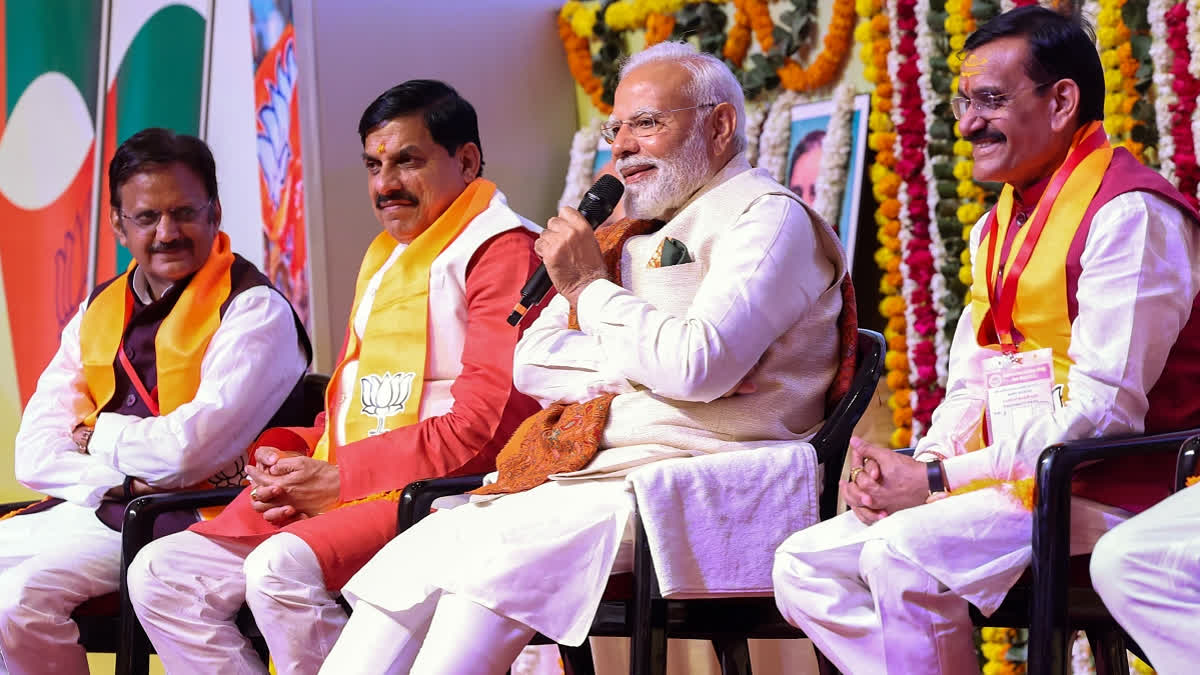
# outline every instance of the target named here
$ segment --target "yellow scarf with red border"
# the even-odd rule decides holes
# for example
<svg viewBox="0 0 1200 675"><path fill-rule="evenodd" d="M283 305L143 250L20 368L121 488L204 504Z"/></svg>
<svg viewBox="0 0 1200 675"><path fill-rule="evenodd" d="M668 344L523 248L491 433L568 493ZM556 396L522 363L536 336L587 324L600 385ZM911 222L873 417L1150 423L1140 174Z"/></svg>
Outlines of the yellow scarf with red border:
<svg viewBox="0 0 1200 675"><path fill-rule="evenodd" d="M201 364L208 344L221 323L220 309L231 293L230 271L234 260L228 236L219 231L209 257L188 283L155 335L155 345L158 403L161 414L167 414L193 399L200 385ZM93 427L100 411L111 399L115 391L114 364L132 308L133 299L129 284L136 261L130 269L107 286L89 304L81 320L80 337L82 364L88 395L94 408L83 421Z"/></svg>
<svg viewBox="0 0 1200 675"><path fill-rule="evenodd" d="M1073 363L1068 354L1071 323L1066 299L1065 254L1097 192L1113 156L1113 149L1106 139L1069 170L1065 162L1052 175L1050 186L1066 177L1056 197L1048 200L1048 188L1026 222L1034 223L1040 212L1049 209L1046 225L1030 259L1021 276L1013 309L1013 323L1021 327L1024 340L1016 346L1018 353L1048 347L1053 350L1055 383L1062 386L1065 400L1068 371ZM996 308L991 305L989 289L995 287L1002 266L997 264L989 278L987 252L992 237L1000 244L1007 238L1014 207L1014 187L1006 183L995 207L995 226L981 237L973 263L973 281L970 292L973 326L977 338L987 333L984 322ZM1034 478L1013 481L985 478L954 488L952 493L959 494L1002 484L1027 508L1033 508ZM1068 156L1093 133L1103 133L1101 122L1092 122L1076 132ZM1031 228L1023 226L1014 236L1008 260L1014 260ZM988 445L980 440L974 444L976 449ZM1000 345L980 345L996 349L1000 354ZM1059 289L1048 296L1047 288Z"/></svg>
<svg viewBox="0 0 1200 675"><path fill-rule="evenodd" d="M361 339L354 330L354 321L367 286L399 244L389 233L383 232L371 243L359 271L353 305L350 314L345 356L335 369L326 392L326 410L336 411L342 372L348 363L358 362L357 376L349 402L351 409L345 420L342 439L349 443L417 422L422 394L428 336L427 332L430 272L433 262L470 222L487 209L496 191L495 183L477 177L430 227L419 235L402 251L398 260L386 271L372 304L370 316ZM337 447L330 435L335 420L329 420L312 457L336 464Z"/></svg>

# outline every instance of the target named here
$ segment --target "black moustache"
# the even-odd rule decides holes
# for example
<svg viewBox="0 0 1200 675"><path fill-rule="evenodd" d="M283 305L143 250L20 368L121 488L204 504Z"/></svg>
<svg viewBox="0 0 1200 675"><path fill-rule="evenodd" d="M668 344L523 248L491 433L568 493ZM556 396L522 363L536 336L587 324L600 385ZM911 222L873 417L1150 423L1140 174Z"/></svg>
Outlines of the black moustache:
<svg viewBox="0 0 1200 675"><path fill-rule="evenodd" d="M964 136L964 139L971 143L992 142L1002 142L1006 140L1004 134L997 131L989 131L985 128Z"/></svg>
<svg viewBox="0 0 1200 675"><path fill-rule="evenodd" d="M376 200L376 208L383 209L385 203L391 201L397 201L401 200L408 201L415 205L418 201L417 198L409 193L403 192L393 192L385 195L380 195Z"/></svg>
<svg viewBox="0 0 1200 675"><path fill-rule="evenodd" d="M192 246L190 242L178 242L180 243L161 244L152 246L148 249L150 253L164 253L177 251L190 250Z"/></svg>

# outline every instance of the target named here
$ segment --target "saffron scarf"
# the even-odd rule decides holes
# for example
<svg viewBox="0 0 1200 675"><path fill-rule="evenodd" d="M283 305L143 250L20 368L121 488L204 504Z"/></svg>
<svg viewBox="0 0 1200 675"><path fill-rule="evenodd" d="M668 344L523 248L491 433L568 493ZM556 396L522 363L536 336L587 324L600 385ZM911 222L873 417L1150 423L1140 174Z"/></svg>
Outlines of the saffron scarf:
<svg viewBox="0 0 1200 675"><path fill-rule="evenodd" d="M209 257L188 283L155 335L155 349L159 414L167 414L193 399L200 385L201 365L207 347L221 322L220 309L231 293L230 271L234 260L228 236L219 231ZM136 261L127 273L120 276L101 291L88 306L81 320L80 339L83 372L93 409L84 420L84 425L93 426L100 411L108 404L115 392L115 376L114 365L133 306L133 296L129 285Z"/></svg>
<svg viewBox="0 0 1200 675"><path fill-rule="evenodd" d="M980 240L974 265L975 275L971 290L973 321L978 343L983 347L991 344L993 335L1001 349L1021 351L1053 345L1055 383L1065 387L1071 362L1066 350L1069 345L1054 345L1047 336L1033 336L1019 344L1014 344L1011 329L1020 297L1020 277L1043 231L1048 235L1047 245L1059 246L1065 251L1097 192L1113 156L1113 149L1106 139L1101 122L1093 122L1076 132L1066 160L1055 171L1046 189L1029 218L1028 226L1021 228L1013 238L1007 264L1000 265L996 257L997 242L1004 242L1007 238L1014 206L1014 188L1006 183ZM1005 486L1013 497L1032 511L1034 478L1011 481L983 477L953 489L954 495L999 485ZM1064 302L1059 320L1070 324ZM1005 278L1000 278L1001 269L1007 270ZM981 441L974 444L980 447L988 445ZM1029 270L1035 275L1046 271Z"/></svg>
<svg viewBox="0 0 1200 675"><path fill-rule="evenodd" d="M550 475L582 469L596 456L614 395L607 394L585 402L570 404L556 403L526 419L503 447L497 458L498 477L496 482L471 491L472 494L485 495L514 493L531 489L548 481ZM600 229L596 234L606 266L615 284L620 285L620 257L625 242L631 237L655 231L663 225L662 221L626 219ZM576 308L571 306L567 327L572 330L579 330Z"/></svg>
<svg viewBox="0 0 1200 675"><path fill-rule="evenodd" d="M371 243L359 271L347 334L348 338L344 357L335 369L326 392L326 410L336 410L342 371L350 363L358 361L358 375L349 399L351 410L346 417L342 437L348 443L416 423L420 407L426 358L430 270L434 261L471 221L487 209L496 191L495 183L478 177L471 182L446 210L402 251L397 261L387 270L375 296L363 336L359 337L354 329L354 321L368 285L399 244L389 233L383 232ZM330 420L314 450L313 458L336 464L337 446L330 434L336 420Z"/></svg>

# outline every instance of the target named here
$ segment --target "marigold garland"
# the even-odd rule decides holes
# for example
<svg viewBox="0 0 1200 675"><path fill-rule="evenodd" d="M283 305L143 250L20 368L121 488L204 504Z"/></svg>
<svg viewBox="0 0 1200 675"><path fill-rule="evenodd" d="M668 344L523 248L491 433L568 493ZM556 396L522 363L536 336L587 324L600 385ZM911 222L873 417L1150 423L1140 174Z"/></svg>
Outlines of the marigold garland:
<svg viewBox="0 0 1200 675"><path fill-rule="evenodd" d="M579 36L564 13L560 13L558 20L558 31L566 53L569 70L576 81L589 96L594 106L603 114L611 113L611 107L603 99L603 83L593 74L589 40ZM576 17L582 12L575 12Z"/></svg>
<svg viewBox="0 0 1200 675"><path fill-rule="evenodd" d="M1105 89L1105 129L1113 145L1125 147L1141 161L1146 163L1145 144L1134 140L1133 130L1144 123L1134 118L1133 113L1141 97L1137 89L1137 74L1141 63L1134 57L1131 39L1132 32L1125 22L1121 11L1127 0L1101 0L1097 34L1101 50L1100 55L1104 69Z"/></svg>

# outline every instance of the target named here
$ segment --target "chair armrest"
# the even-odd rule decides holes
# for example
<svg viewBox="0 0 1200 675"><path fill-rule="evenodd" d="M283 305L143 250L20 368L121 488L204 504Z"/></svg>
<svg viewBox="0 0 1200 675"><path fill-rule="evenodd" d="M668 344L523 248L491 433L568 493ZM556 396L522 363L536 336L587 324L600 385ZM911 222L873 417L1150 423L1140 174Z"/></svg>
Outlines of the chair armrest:
<svg viewBox="0 0 1200 675"><path fill-rule="evenodd" d="M1196 475L1198 455L1200 455L1200 436L1193 436L1183 443L1177 459L1175 483L1174 490L1178 491L1187 487L1187 478Z"/></svg>
<svg viewBox="0 0 1200 675"><path fill-rule="evenodd" d="M397 534L400 534L429 514L433 502L438 498L462 494L482 486L485 474L421 480L409 484L403 491L398 505Z"/></svg>
<svg viewBox="0 0 1200 675"><path fill-rule="evenodd" d="M1178 453L1185 441L1197 434L1196 430L1155 435L1100 439L1088 439L1056 444L1045 449L1039 458L1036 470L1036 504L1035 521L1045 523L1049 535L1051 530L1059 530L1061 543L1065 545L1068 540L1067 528L1055 528L1053 523L1068 523L1071 493L1069 488L1072 477L1078 468L1102 460L1156 453ZM1035 552L1038 546L1038 532L1035 526L1034 540Z"/></svg>
<svg viewBox="0 0 1200 675"><path fill-rule="evenodd" d="M135 498L126 506L122 534L122 552L125 566L147 544L152 540L155 521L159 515L168 512L224 505L229 503L245 488L239 487L206 490L184 491L147 495Z"/></svg>

